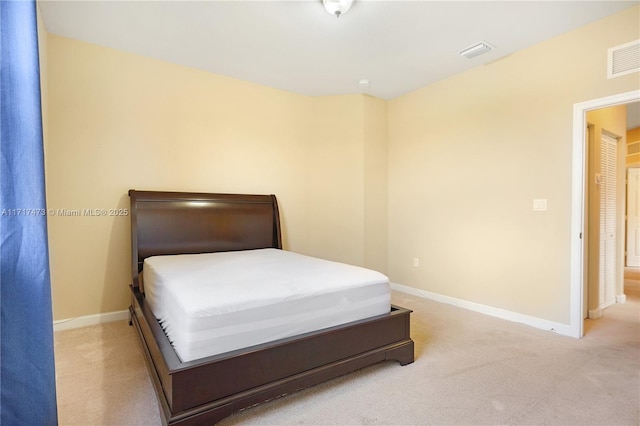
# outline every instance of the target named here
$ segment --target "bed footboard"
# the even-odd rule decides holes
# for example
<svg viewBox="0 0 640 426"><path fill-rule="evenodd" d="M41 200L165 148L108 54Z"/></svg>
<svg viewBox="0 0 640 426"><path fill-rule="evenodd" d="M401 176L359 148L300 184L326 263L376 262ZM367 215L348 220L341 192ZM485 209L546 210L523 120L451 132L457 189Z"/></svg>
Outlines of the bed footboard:
<svg viewBox="0 0 640 426"><path fill-rule="evenodd" d="M282 340L186 363L180 362L157 322L145 306L143 296L133 289L134 303L130 309L133 323L139 334L145 358L159 402L164 423L170 425L208 425L213 424L241 409L311 386L385 360L396 360L403 366L414 361L414 344L410 337L410 310L395 306L388 314Z"/></svg>

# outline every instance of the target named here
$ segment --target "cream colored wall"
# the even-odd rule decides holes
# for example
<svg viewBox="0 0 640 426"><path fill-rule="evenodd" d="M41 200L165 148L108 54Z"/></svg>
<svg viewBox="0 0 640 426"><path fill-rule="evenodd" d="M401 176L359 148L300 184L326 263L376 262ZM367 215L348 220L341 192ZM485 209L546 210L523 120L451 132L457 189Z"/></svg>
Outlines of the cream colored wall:
<svg viewBox="0 0 640 426"><path fill-rule="evenodd" d="M388 195L388 154L387 102L369 96L363 97L364 107L364 171L365 175L364 186L364 266L387 273L388 255L387 251L388 243L387 227L388 213L388 207L387 203Z"/></svg>
<svg viewBox="0 0 640 426"><path fill-rule="evenodd" d="M309 160L306 175L306 200L308 211L314 214L303 218L307 224L307 236L309 241L313 241L309 248L309 254L334 260L340 259L348 263L363 264L363 197L364 171L363 167L362 96L330 96L313 99L309 137ZM352 174L355 178L344 178Z"/></svg>
<svg viewBox="0 0 640 426"><path fill-rule="evenodd" d="M283 227L285 247L295 251L356 264L364 263L364 169L364 121L366 97L360 95L319 98L305 97L49 34L48 43L48 85L49 137L46 161L48 208L52 213L48 218L54 314L56 320L127 309L130 277L129 217L90 217L82 214L83 209L112 209L128 207L127 189L176 190L216 192L275 193L278 197ZM61 210L79 211L80 216L61 216Z"/></svg>
<svg viewBox="0 0 640 426"><path fill-rule="evenodd" d="M386 102L369 96L353 95L349 96L331 96L314 98L312 110L313 134L309 135L311 144L309 156L312 160L307 164L307 203L309 211L322 213L315 216L304 217L310 243L309 254L325 258L366 266L386 273L387 261L387 167L387 149Z"/></svg>
<svg viewBox="0 0 640 426"><path fill-rule="evenodd" d="M388 105L389 147L389 274L392 281L420 289L564 324L570 323L570 226L571 212L572 112L573 104L640 88L637 74L606 80L607 48L639 38L639 8L635 7L494 62L471 70L392 100ZM532 200L541 198L548 199L548 212L532 212ZM420 267L414 267L411 260L419 257Z"/></svg>
<svg viewBox="0 0 640 426"><path fill-rule="evenodd" d="M600 185L595 183L595 175L602 173L600 163L600 149L603 132L618 139L618 163L616 180L617 184L616 199L617 216L616 227L617 242L616 255L616 295L622 295L624 284L625 209L626 169L625 163L626 151L626 105L618 106L589 111L586 118L589 129L589 165L586 179L588 195L588 237L586 241L587 249L589 254L587 263L588 273L584 284L588 294L587 303L589 317L596 318L600 316L599 308L600 240Z"/></svg>

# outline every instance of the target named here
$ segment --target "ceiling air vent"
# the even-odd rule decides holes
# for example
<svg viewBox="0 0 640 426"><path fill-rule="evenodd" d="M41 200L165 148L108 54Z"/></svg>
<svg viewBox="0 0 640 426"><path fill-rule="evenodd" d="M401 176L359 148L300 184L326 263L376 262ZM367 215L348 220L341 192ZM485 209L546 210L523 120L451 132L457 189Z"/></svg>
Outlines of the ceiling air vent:
<svg viewBox="0 0 640 426"><path fill-rule="evenodd" d="M466 57L466 58L470 59L485 53L489 52L494 49L494 46L486 42L479 42L458 52L460 56Z"/></svg>
<svg viewBox="0 0 640 426"><path fill-rule="evenodd" d="M608 49L608 78L617 77L640 71L640 39L632 42L627 43Z"/></svg>

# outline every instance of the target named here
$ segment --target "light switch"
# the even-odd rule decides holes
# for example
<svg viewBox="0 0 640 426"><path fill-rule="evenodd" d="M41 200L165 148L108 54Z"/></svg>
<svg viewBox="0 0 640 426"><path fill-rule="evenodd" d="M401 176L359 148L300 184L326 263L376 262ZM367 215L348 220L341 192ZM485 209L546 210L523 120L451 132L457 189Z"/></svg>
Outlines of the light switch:
<svg viewBox="0 0 640 426"><path fill-rule="evenodd" d="M533 211L547 211L547 199L534 199L533 202Z"/></svg>

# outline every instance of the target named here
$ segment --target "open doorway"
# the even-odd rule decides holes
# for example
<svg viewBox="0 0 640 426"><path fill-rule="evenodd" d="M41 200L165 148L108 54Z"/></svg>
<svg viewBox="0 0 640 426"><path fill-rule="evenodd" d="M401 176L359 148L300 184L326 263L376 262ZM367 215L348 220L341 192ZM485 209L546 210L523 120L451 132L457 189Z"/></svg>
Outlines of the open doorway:
<svg viewBox="0 0 640 426"><path fill-rule="evenodd" d="M628 233L627 219L630 211L637 210L638 193L629 194L627 190L628 175L636 157L628 155L630 142L637 142L634 130L640 126L635 107L638 102L591 110L586 112L585 167L585 225L584 238L585 256L583 304L583 318L594 320L600 318L606 309L617 303L624 303L626 299L624 290L625 270L629 259L634 260L629 255L638 251L638 232ZM630 206L627 202L628 195L636 195L629 198L635 201ZM639 214L635 212L636 222Z"/></svg>
<svg viewBox="0 0 640 426"><path fill-rule="evenodd" d="M626 238L627 244L626 248L625 271L629 270L629 274L632 275L634 280L638 280L638 275L640 275L640 102L635 102L627 105L627 155L626 159L627 181L627 189Z"/></svg>
<svg viewBox="0 0 640 426"><path fill-rule="evenodd" d="M624 105L640 102L640 91L633 91L617 95L598 99L574 105L573 140L572 206L571 245L571 289L570 326L571 334L577 337L582 337L584 333L584 313L588 312L589 296L597 298L597 294L593 295L593 287L589 286L588 278L590 269L588 252L589 228L588 224L589 180L596 181L597 177L588 172L589 157L587 113L594 111ZM619 256L624 256L624 249L617 251L616 265L624 265L624 259L621 264ZM618 269L622 271L617 279L624 281L623 274L624 266ZM624 224L624 213L621 217L618 211L618 216Z"/></svg>
<svg viewBox="0 0 640 426"><path fill-rule="evenodd" d="M640 151L638 154L632 153L631 149L640 149L640 127L630 129L627 135L627 163L626 218L626 247L625 268L630 270L631 273L640 271L640 160L636 160L634 156L640 156ZM630 140L632 137L638 140Z"/></svg>

